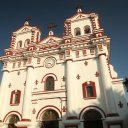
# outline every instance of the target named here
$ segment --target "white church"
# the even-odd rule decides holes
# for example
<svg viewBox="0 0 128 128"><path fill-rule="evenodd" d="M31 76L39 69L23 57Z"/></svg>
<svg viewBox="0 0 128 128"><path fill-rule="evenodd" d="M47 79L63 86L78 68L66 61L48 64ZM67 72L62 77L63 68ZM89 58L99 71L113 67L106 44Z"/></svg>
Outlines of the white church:
<svg viewBox="0 0 128 128"><path fill-rule="evenodd" d="M5 55L1 56L0 60L3 64L2 72L3 72L0 89L0 128L128 128L128 105L125 96L126 89L123 84L123 79L119 79L113 67L109 62L110 50L110 38L104 35L104 31L100 26L98 14L94 13L88 13L84 12L79 8L76 13L71 17L66 19L64 23L64 34L60 37L56 36L53 31L50 31L45 39L40 39L41 33L40 29L35 26L31 26L27 20L22 27L12 33L11 40L9 48L5 49Z"/></svg>

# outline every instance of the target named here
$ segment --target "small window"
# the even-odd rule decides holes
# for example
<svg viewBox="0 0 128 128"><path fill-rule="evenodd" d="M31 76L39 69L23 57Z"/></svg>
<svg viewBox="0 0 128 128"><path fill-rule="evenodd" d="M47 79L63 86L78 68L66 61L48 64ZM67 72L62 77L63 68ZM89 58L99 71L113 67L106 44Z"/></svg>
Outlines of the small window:
<svg viewBox="0 0 128 128"><path fill-rule="evenodd" d="M83 83L82 87L83 91L83 97L85 98L89 98L96 97L96 94L95 83L91 81L89 81L84 83Z"/></svg>
<svg viewBox="0 0 128 128"><path fill-rule="evenodd" d="M48 91L53 91L54 89L54 78L52 76L48 76L50 77L47 77L45 85L45 90Z"/></svg>
<svg viewBox="0 0 128 128"><path fill-rule="evenodd" d="M75 28L75 36L77 36L81 35L81 31L80 28Z"/></svg>
<svg viewBox="0 0 128 128"><path fill-rule="evenodd" d="M20 101L21 91L19 90L14 90L13 92L12 90L10 103L12 105L16 105L20 103Z"/></svg>
<svg viewBox="0 0 128 128"><path fill-rule="evenodd" d="M26 39L25 42L24 46L27 47L30 43L30 39Z"/></svg>
<svg viewBox="0 0 128 128"><path fill-rule="evenodd" d="M84 33L87 34L91 33L91 30L89 25L86 25L84 28Z"/></svg>
<svg viewBox="0 0 128 128"><path fill-rule="evenodd" d="M20 41L22 40L18 41L17 46L17 48L21 48L22 46L22 41Z"/></svg>

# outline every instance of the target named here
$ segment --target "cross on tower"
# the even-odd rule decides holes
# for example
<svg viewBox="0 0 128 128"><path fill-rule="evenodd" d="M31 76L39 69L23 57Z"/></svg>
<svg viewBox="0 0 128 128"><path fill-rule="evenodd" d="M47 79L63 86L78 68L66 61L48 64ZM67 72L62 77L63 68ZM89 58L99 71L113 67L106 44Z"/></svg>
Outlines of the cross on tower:
<svg viewBox="0 0 128 128"><path fill-rule="evenodd" d="M32 19L29 15L29 17L27 17L26 16L25 21L30 21Z"/></svg>
<svg viewBox="0 0 128 128"><path fill-rule="evenodd" d="M47 27L48 29L53 30L53 28L57 27L57 25L53 23L49 23Z"/></svg>

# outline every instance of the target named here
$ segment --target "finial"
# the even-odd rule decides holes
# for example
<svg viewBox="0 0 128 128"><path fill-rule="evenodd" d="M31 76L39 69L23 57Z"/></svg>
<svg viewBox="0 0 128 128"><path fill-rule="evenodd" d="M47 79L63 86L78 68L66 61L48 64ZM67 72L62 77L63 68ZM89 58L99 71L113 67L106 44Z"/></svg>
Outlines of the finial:
<svg viewBox="0 0 128 128"><path fill-rule="evenodd" d="M49 34L47 35L54 35L53 31L49 31Z"/></svg>
<svg viewBox="0 0 128 128"><path fill-rule="evenodd" d="M79 3L78 5L77 3L76 10L77 8L77 13L83 12L82 11L83 5Z"/></svg>
<svg viewBox="0 0 128 128"><path fill-rule="evenodd" d="M47 27L49 30L50 28L49 35L54 35L53 30L52 32L53 28L57 27L57 25L53 23L49 23L49 25Z"/></svg>
<svg viewBox="0 0 128 128"><path fill-rule="evenodd" d="M31 20L31 17L27 17L25 20L24 25L27 26L29 25L29 21Z"/></svg>

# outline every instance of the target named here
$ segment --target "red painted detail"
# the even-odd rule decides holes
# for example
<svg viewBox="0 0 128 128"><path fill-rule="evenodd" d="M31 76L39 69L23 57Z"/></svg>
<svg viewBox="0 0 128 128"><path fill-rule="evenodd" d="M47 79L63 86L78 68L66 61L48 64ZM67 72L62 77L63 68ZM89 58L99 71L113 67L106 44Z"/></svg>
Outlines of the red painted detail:
<svg viewBox="0 0 128 128"><path fill-rule="evenodd" d="M28 51L32 51L36 49L36 47L34 46L30 46L29 48L28 46Z"/></svg>
<svg viewBox="0 0 128 128"><path fill-rule="evenodd" d="M36 109L34 108L33 107L32 113L35 114L36 113Z"/></svg>
<svg viewBox="0 0 128 128"><path fill-rule="evenodd" d="M94 49L90 49L90 54L93 55L94 55Z"/></svg>
<svg viewBox="0 0 128 128"><path fill-rule="evenodd" d="M60 113L62 119L62 114L60 110L60 109L55 106L51 105L47 105L49 106L46 106L40 109L38 113L37 114L36 119L40 118L39 117L39 114L46 110L51 109L54 109L56 112L56 109L59 113L58 116ZM46 109L46 108L47 108L48 109Z"/></svg>
<svg viewBox="0 0 128 128"><path fill-rule="evenodd" d="M83 98L89 98L96 97L96 93L95 82L91 81L88 81L82 84ZM87 89L90 85L92 88L92 96L87 96Z"/></svg>
<svg viewBox="0 0 128 128"><path fill-rule="evenodd" d="M19 105L20 103L21 91L19 90L15 90L11 92L10 103L10 105Z"/></svg>
<svg viewBox="0 0 128 128"><path fill-rule="evenodd" d="M90 109L94 108L92 109L97 109L101 112L104 117L102 118L106 118L106 115L104 111L100 108L98 106L90 105L91 106L84 107L81 111L79 115L79 119L84 118L82 117L81 117L83 112L85 112L83 111L90 108Z"/></svg>
<svg viewBox="0 0 128 128"><path fill-rule="evenodd" d="M23 119L20 121L31 122L31 120L29 119Z"/></svg>
<svg viewBox="0 0 128 128"><path fill-rule="evenodd" d="M123 104L120 100L118 106L120 107L118 108L123 108Z"/></svg>
<svg viewBox="0 0 128 128"><path fill-rule="evenodd" d="M63 105L62 111L65 112L67 111L67 108L64 106Z"/></svg>
<svg viewBox="0 0 128 128"><path fill-rule="evenodd" d="M99 75L98 71L97 73L96 71L95 76L98 77Z"/></svg>
<svg viewBox="0 0 128 128"><path fill-rule="evenodd" d="M79 80L80 79L80 75L79 74L75 77Z"/></svg>
<svg viewBox="0 0 128 128"><path fill-rule="evenodd" d="M70 50L66 50L66 55L67 57L70 56Z"/></svg>
<svg viewBox="0 0 128 128"><path fill-rule="evenodd" d="M86 65L88 65L88 62L86 61L83 63Z"/></svg>
<svg viewBox="0 0 128 128"><path fill-rule="evenodd" d="M11 51L7 51L6 53L7 57L9 55L13 55L13 52Z"/></svg>
<svg viewBox="0 0 128 128"><path fill-rule="evenodd" d="M79 51L76 51L76 56L78 59L79 55Z"/></svg>
<svg viewBox="0 0 128 128"><path fill-rule="evenodd" d="M26 80L24 83L24 86L26 86Z"/></svg>
<svg viewBox="0 0 128 128"><path fill-rule="evenodd" d="M20 120L22 117L22 115L17 111L10 111L10 112L6 114L3 120L3 122L6 122L8 117L9 116L15 114L19 117Z"/></svg>
<svg viewBox="0 0 128 128"><path fill-rule="evenodd" d="M63 76L62 81L65 81L65 76Z"/></svg>
<svg viewBox="0 0 128 128"><path fill-rule="evenodd" d="M35 82L36 86L38 84L38 80L36 80Z"/></svg>
<svg viewBox="0 0 128 128"><path fill-rule="evenodd" d="M98 47L100 51L104 51L103 50L102 44L99 44Z"/></svg>
<svg viewBox="0 0 128 128"><path fill-rule="evenodd" d="M83 52L83 56L86 56L87 55L86 50L87 49L83 49L82 52Z"/></svg>

